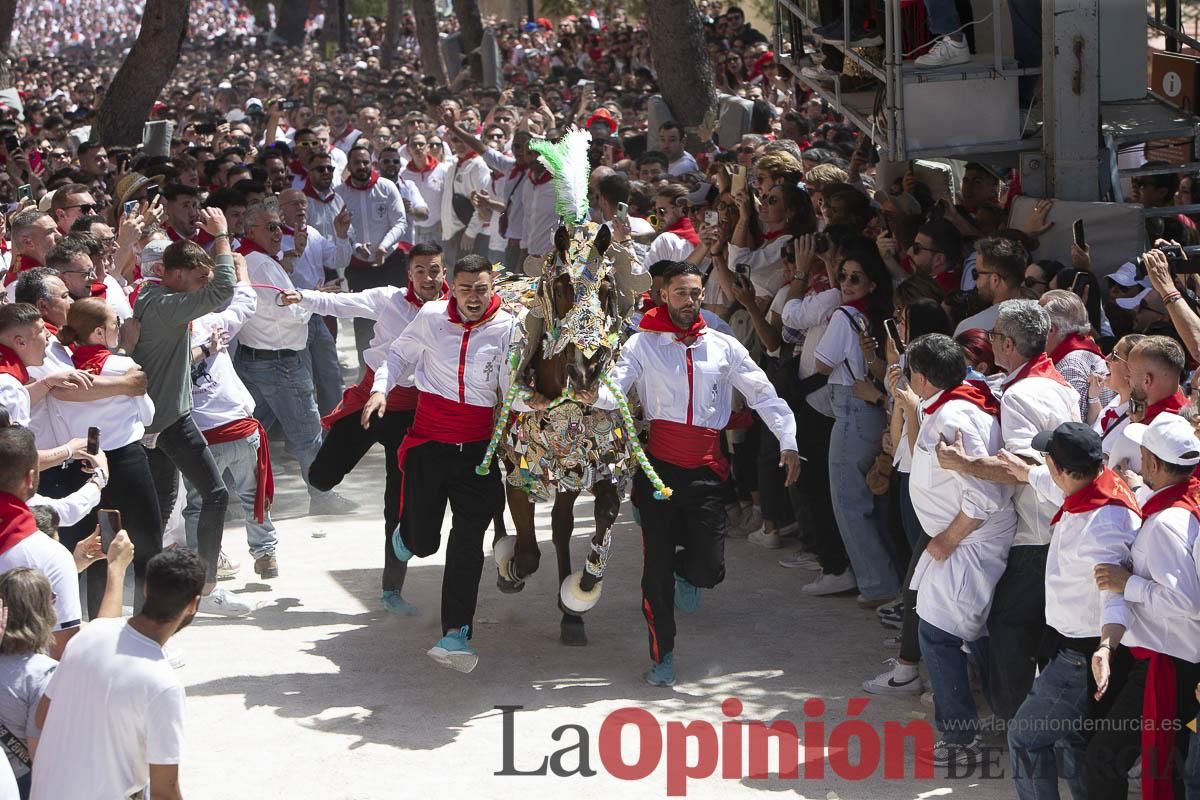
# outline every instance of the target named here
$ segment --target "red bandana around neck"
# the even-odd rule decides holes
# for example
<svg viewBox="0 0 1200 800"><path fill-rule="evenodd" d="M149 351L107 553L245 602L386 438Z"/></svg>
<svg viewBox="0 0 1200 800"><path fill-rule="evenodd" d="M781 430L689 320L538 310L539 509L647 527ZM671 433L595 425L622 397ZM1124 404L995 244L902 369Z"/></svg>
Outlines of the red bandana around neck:
<svg viewBox="0 0 1200 800"><path fill-rule="evenodd" d="M651 294L648 290L640 295L640 310L643 314L647 313L655 308L658 304L651 298Z"/></svg>
<svg viewBox="0 0 1200 800"><path fill-rule="evenodd" d="M242 239L235 252L245 256L255 253L261 253L267 255L276 261L278 254L269 252L248 237Z"/></svg>
<svg viewBox="0 0 1200 800"><path fill-rule="evenodd" d="M949 401L954 400L962 400L970 403L992 416L998 416L1000 412L1000 405L985 381L969 380L943 392L940 396L924 409L925 416L930 416Z"/></svg>
<svg viewBox="0 0 1200 800"><path fill-rule="evenodd" d="M410 278L405 295L405 299L411 304L419 308L423 306L425 302L418 294ZM447 283L443 281L440 293L438 299L445 299L449 293L449 287Z"/></svg>
<svg viewBox="0 0 1200 800"><path fill-rule="evenodd" d="M456 167L461 167L473 159L480 158L479 154L473 151L472 151L467 154L458 158L456 162Z"/></svg>
<svg viewBox="0 0 1200 800"><path fill-rule="evenodd" d="M1186 509L1200 520L1200 480L1192 476L1186 481L1175 484L1158 491L1145 502L1142 507L1143 517L1148 519L1154 514L1167 509L1177 507Z"/></svg>
<svg viewBox="0 0 1200 800"><path fill-rule="evenodd" d="M284 235L294 237L295 233L295 229L285 224L281 224L282 231Z"/></svg>
<svg viewBox="0 0 1200 800"><path fill-rule="evenodd" d="M95 375L100 375L107 360L112 354L108 348L102 345L76 345L72 351L72 361L77 369Z"/></svg>
<svg viewBox="0 0 1200 800"><path fill-rule="evenodd" d="M5 287L16 281L19 276L25 271L36 268L41 266L41 264L28 256L22 254L17 257L15 262L4 275L2 285Z"/></svg>
<svg viewBox="0 0 1200 800"><path fill-rule="evenodd" d="M308 171L298 159L294 159L289 163L289 168L292 173L302 178L306 178L308 175Z"/></svg>
<svg viewBox="0 0 1200 800"><path fill-rule="evenodd" d="M334 199L335 195L331 190L328 195L322 196L311 183L311 179L307 179L303 188L303 192L306 196L314 199L322 203L328 204Z"/></svg>
<svg viewBox="0 0 1200 800"><path fill-rule="evenodd" d="M1021 380L1030 377L1040 377L1050 379L1064 386L1070 386L1055 367L1048 355L1044 351L1028 361L1014 374L1002 384L1006 388L1010 388Z"/></svg>
<svg viewBox="0 0 1200 800"><path fill-rule="evenodd" d="M419 169L415 167L415 162L410 160L404 170L412 172L421 178L433 171L440 163L436 158L429 156L426 161L426 165L424 169Z"/></svg>
<svg viewBox="0 0 1200 800"><path fill-rule="evenodd" d="M104 282L99 281L90 283L90 296L105 299L107 298L107 286Z"/></svg>
<svg viewBox="0 0 1200 800"><path fill-rule="evenodd" d="M682 341L689 338L702 336L706 328L706 323L702 314L698 313L694 321L688 329L683 329L677 326L670 316L667 306L655 306L644 314L639 325L640 330L651 332L674 334L676 341Z"/></svg>
<svg viewBox="0 0 1200 800"><path fill-rule="evenodd" d="M1055 525L1064 513L1075 514L1087 513L1109 505L1121 506L1128 509L1141 518L1142 512L1133 494L1125 483L1113 470L1105 467L1100 474L1091 484L1067 497L1062 505L1050 521L1051 526Z"/></svg>
<svg viewBox="0 0 1200 800"><path fill-rule="evenodd" d="M769 243L782 236L789 234L785 227L781 229L763 234L761 238L763 243Z"/></svg>
<svg viewBox="0 0 1200 800"><path fill-rule="evenodd" d="M34 516L24 501L14 495L4 492L0 492L0 554L5 553L38 530Z"/></svg>
<svg viewBox="0 0 1200 800"><path fill-rule="evenodd" d="M4 345L0 345L0 374L6 374L11 375L17 379L22 385L29 383L30 376L26 367L18 354L10 348Z"/></svg>
<svg viewBox="0 0 1200 800"><path fill-rule="evenodd" d="M678 220L665 228L663 233L672 233L687 241L694 246L699 246L699 238L689 217L683 216Z"/></svg>
<svg viewBox="0 0 1200 800"><path fill-rule="evenodd" d="M532 186L541 186L550 182L554 175L548 170L543 170L539 176L533 177L532 172L529 179Z"/></svg>
<svg viewBox="0 0 1200 800"><path fill-rule="evenodd" d="M527 169L527 167L523 166L518 163L513 167L508 176L509 180L512 180L523 174Z"/></svg>
<svg viewBox="0 0 1200 800"><path fill-rule="evenodd" d="M855 309L857 311L864 316L868 314L868 306L866 298L862 298L842 303L843 306Z"/></svg>
<svg viewBox="0 0 1200 800"><path fill-rule="evenodd" d="M365 185L359 185L352 177L349 183L350 188L361 191L368 191L375 186L381 176L379 172L373 169L368 180Z"/></svg>
<svg viewBox="0 0 1200 800"><path fill-rule="evenodd" d="M1065 338L1049 355L1050 360L1056 363L1070 353L1075 351L1082 350L1093 353L1103 358L1103 353L1090 335L1084 335L1077 333L1072 333Z"/></svg>
<svg viewBox="0 0 1200 800"><path fill-rule="evenodd" d="M447 307L448 320L455 324L461 325L467 330L473 329L489 321L499 310L501 306L501 300L499 294L493 294L489 303L483 314L478 320L468 321L463 319L458 309L456 298L450 297Z"/></svg>
<svg viewBox="0 0 1200 800"><path fill-rule="evenodd" d="M1181 391L1177 390L1174 394L1155 403L1147 405L1143 420L1143 424L1148 425L1161 413L1176 413L1187 404L1187 398Z"/></svg>

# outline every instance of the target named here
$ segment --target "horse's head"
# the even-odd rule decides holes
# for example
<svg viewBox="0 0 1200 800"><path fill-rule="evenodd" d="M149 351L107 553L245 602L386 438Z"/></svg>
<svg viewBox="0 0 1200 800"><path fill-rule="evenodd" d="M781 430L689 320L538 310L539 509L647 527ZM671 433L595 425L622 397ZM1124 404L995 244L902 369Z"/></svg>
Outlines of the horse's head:
<svg viewBox="0 0 1200 800"><path fill-rule="evenodd" d="M604 257L612 238L606 228L600 228L593 241L588 242L586 236L590 231L577 229L577 235L572 237L561 227L556 238L558 253L550 279L548 300L556 323L550 328L547 356L564 358L569 388L576 391L593 390L610 364L614 353L617 315L612 283L609 274L611 265Z"/></svg>

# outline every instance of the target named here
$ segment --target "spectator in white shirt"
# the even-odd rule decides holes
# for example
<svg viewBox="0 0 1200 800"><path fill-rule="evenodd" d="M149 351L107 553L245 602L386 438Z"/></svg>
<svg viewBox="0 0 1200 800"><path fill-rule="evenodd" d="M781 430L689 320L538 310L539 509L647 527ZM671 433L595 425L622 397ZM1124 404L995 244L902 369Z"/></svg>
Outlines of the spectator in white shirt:
<svg viewBox="0 0 1200 800"><path fill-rule="evenodd" d="M124 284L114 273L116 266L115 258L119 248L117 236L112 228L103 218L93 215L86 215L76 220L71 231L91 234L95 238L101 249L102 255L98 258L93 254L93 263L96 273L96 281L104 284L103 296L122 322L132 316L132 309L127 297ZM98 287L93 285L92 296L101 296Z"/></svg>
<svg viewBox="0 0 1200 800"><path fill-rule="evenodd" d="M1103 408L1112 398L1113 392L1102 388L1097 396L1090 395L1093 374L1105 375L1108 371L1103 353L1092 337L1092 330L1085 306L1079 296L1069 291L1056 289L1045 292L1038 301L1049 314L1051 328L1047 340L1046 351L1060 373L1079 395L1081 418L1088 416L1088 406L1093 403Z"/></svg>
<svg viewBox="0 0 1200 800"><path fill-rule="evenodd" d="M427 137L422 133L415 133L409 139L406 145L410 159L400 175L413 183L420 193L428 209L428 215L426 219L416 221L415 230L415 243L440 243L442 236L441 220L442 206L442 193L445 185L446 175L451 166L448 162L442 161L429 152Z"/></svg>
<svg viewBox="0 0 1200 800"><path fill-rule="evenodd" d="M1028 256L1023 246L1017 241L1001 237L980 239L975 245L976 258L972 273L979 298L989 306L981 311L961 321L955 328L954 336L974 328L991 331L996 320L1000 303L1006 300L1020 298L1022 294L1025 273L1028 263Z"/></svg>
<svg viewBox="0 0 1200 800"><path fill-rule="evenodd" d="M700 242L691 220L687 213L686 201L687 189L680 184L665 184L658 189L655 196L655 212L659 234L649 246L644 256L638 273L646 272L650 266L661 261L686 261Z"/></svg>
<svg viewBox="0 0 1200 800"><path fill-rule="evenodd" d="M669 162L668 171L669 176L676 177L699 170L698 165L694 157L684 149L685 139L685 131L682 125L674 121L668 121L660 126L658 135L659 139L659 148L667 157Z"/></svg>

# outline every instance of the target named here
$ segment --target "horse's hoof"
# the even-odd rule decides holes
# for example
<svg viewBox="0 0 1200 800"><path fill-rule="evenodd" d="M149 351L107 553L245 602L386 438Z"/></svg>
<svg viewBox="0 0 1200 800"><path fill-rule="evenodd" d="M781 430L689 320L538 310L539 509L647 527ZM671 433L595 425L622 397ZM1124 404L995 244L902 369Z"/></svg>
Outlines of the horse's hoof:
<svg viewBox="0 0 1200 800"><path fill-rule="evenodd" d="M509 570L515 556L516 544L516 537L506 535L501 537L494 542L493 549L494 558L501 577L507 580L516 582Z"/></svg>
<svg viewBox="0 0 1200 800"><path fill-rule="evenodd" d="M570 614L564 614L560 626L560 640L563 645L579 647L588 645L584 621L581 617Z"/></svg>
<svg viewBox="0 0 1200 800"><path fill-rule="evenodd" d="M560 588L560 602L568 612L579 614L585 613L594 607L600 598L603 583L599 582L595 584L592 590L587 592L583 591L580 583L584 573L579 570L564 580Z"/></svg>
<svg viewBox="0 0 1200 800"><path fill-rule="evenodd" d="M497 587L502 593L509 594L513 594L521 592L525 585L524 581L515 582L507 579L498 570L497 583Z"/></svg>

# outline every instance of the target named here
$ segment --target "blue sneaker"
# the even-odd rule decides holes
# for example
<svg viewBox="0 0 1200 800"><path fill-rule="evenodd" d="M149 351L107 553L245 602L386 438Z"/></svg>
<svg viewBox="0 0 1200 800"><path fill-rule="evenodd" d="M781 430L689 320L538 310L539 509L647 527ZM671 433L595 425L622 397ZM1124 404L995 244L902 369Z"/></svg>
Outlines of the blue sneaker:
<svg viewBox="0 0 1200 800"><path fill-rule="evenodd" d="M398 525L392 535L391 540L394 552L398 560L402 562L406 562L412 558L413 554L404 543L401 533L401 529Z"/></svg>
<svg viewBox="0 0 1200 800"><path fill-rule="evenodd" d="M388 590L383 593L381 600L386 610L394 614L405 616L412 616L417 614L417 608L403 599L399 590Z"/></svg>
<svg viewBox="0 0 1200 800"><path fill-rule="evenodd" d="M470 673L478 664L478 653L468 645L469 626L462 626L459 630L449 632L431 649L426 653L434 660L442 665L461 672Z"/></svg>
<svg viewBox="0 0 1200 800"><path fill-rule="evenodd" d="M684 613L691 613L697 610L700 600L700 590L676 573L675 579L674 606Z"/></svg>
<svg viewBox="0 0 1200 800"><path fill-rule="evenodd" d="M644 673L644 680L651 685L664 687L673 686L675 683L675 679L673 667L673 653L668 653L663 656L661 661L652 665L651 669Z"/></svg>

